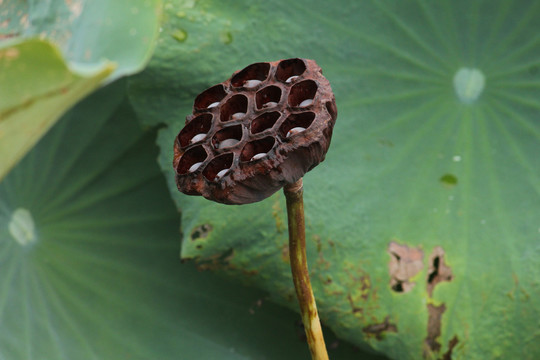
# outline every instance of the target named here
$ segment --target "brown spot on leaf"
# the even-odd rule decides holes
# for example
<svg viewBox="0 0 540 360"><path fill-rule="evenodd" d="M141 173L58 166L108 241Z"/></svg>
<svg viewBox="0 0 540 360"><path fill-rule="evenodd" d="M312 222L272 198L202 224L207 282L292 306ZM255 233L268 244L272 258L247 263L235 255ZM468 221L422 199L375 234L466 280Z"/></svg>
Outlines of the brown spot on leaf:
<svg viewBox="0 0 540 360"><path fill-rule="evenodd" d="M354 302L350 293L349 293L347 297L348 300L350 304L352 311L353 315L354 314L358 313L363 314L363 309L359 307L356 306Z"/></svg>
<svg viewBox="0 0 540 360"><path fill-rule="evenodd" d="M206 238L213 229L213 227L209 224L202 224L202 225L195 227L192 232L190 236L192 241L194 241L200 239Z"/></svg>
<svg viewBox="0 0 540 360"><path fill-rule="evenodd" d="M281 249L281 257L283 261L283 262L288 263L290 262L290 253L288 241L285 241L282 246Z"/></svg>
<svg viewBox="0 0 540 360"><path fill-rule="evenodd" d="M427 336L425 340L425 344L427 348L424 354L424 357L428 357L429 352L439 352L441 348L441 344L436 340L441 334L441 322L442 316L447 307L443 304L436 306L432 304L428 304L427 307L428 311L428 315Z"/></svg>
<svg viewBox="0 0 540 360"><path fill-rule="evenodd" d="M411 291L415 284L409 280L423 269L423 251L418 248L411 248L406 245L401 245L392 241L389 245L388 252L391 256L389 264L389 272L391 277L390 282L391 289L397 292L404 293Z"/></svg>
<svg viewBox="0 0 540 360"><path fill-rule="evenodd" d="M197 264L197 269L202 271L209 270L213 270L213 271L222 269L227 267L231 268L230 263L234 256L234 250L232 248L220 254L216 254L210 257L206 258L202 260L197 258L196 260Z"/></svg>
<svg viewBox="0 0 540 360"><path fill-rule="evenodd" d="M368 336L374 336L377 340L381 340L383 339L383 335L387 332L393 332L397 333L397 328L395 324L389 322L389 318L388 315L382 323L368 325L361 330Z"/></svg>
<svg viewBox="0 0 540 360"><path fill-rule="evenodd" d="M458 343L459 341L457 336L456 335L451 339L450 339L447 352L444 353L442 359L440 360L451 360L452 358L452 352L454 348Z"/></svg>
<svg viewBox="0 0 540 360"><path fill-rule="evenodd" d="M280 197L275 197L275 200L272 206L272 215L275 221L276 227L276 229L279 234L283 233L286 229L285 224L283 220L283 211L280 204Z"/></svg>
<svg viewBox="0 0 540 360"><path fill-rule="evenodd" d="M431 297L434 289L437 284L443 281L450 281L453 279L453 275L451 269L445 264L444 259L444 255L445 253L441 246L436 246L429 258L429 263L427 285L427 290L430 297Z"/></svg>

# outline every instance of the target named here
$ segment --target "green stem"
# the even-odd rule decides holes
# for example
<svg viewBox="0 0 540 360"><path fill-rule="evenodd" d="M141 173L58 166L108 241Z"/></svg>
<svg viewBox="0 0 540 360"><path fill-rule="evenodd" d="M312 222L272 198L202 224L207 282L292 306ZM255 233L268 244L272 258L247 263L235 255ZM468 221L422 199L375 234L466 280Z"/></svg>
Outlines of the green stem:
<svg viewBox="0 0 540 360"><path fill-rule="evenodd" d="M328 356L312 289L307 264L305 233L305 227L303 197L303 189L302 178L293 184L289 184L284 187L284 193L286 198L288 219L289 237L289 252L292 275L299 304L306 335L312 359L315 360L328 360Z"/></svg>

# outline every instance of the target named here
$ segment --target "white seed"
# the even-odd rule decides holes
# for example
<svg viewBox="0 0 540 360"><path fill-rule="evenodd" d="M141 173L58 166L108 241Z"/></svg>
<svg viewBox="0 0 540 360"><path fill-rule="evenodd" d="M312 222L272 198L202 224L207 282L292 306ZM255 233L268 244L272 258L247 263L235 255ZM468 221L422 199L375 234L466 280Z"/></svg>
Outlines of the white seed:
<svg viewBox="0 0 540 360"><path fill-rule="evenodd" d="M263 108L266 108L273 107L277 106L277 102L273 102L272 101L268 102L264 104L263 103Z"/></svg>
<svg viewBox="0 0 540 360"><path fill-rule="evenodd" d="M238 113L234 113L231 117L232 120L238 120L243 118L244 116L245 118L246 113L240 112L236 112Z"/></svg>
<svg viewBox="0 0 540 360"><path fill-rule="evenodd" d="M229 170L230 169L224 169L220 171L216 174L216 175L214 179L214 181L218 181L219 180L226 175Z"/></svg>
<svg viewBox="0 0 540 360"><path fill-rule="evenodd" d="M188 172L190 172L191 173L196 171L202 164L202 162L198 162L194 164L189 168Z"/></svg>
<svg viewBox="0 0 540 360"><path fill-rule="evenodd" d="M254 80L246 80L243 85L243 86L247 88L251 88L255 87L261 83L261 82L262 81L253 79Z"/></svg>
<svg viewBox="0 0 540 360"><path fill-rule="evenodd" d="M313 103L313 99L307 99L303 101L297 106L302 107L306 107L312 104Z"/></svg>
<svg viewBox="0 0 540 360"><path fill-rule="evenodd" d="M205 138L207 134L205 133L201 133L196 135L190 140L191 145L192 144L201 140Z"/></svg>
<svg viewBox="0 0 540 360"><path fill-rule="evenodd" d="M288 78L288 80L287 78L285 82L288 83L290 83L298 78L298 76L292 76Z"/></svg>
<svg viewBox="0 0 540 360"><path fill-rule="evenodd" d="M219 102L215 102L211 103L211 104L207 106L208 109L216 107L219 105Z"/></svg>
<svg viewBox="0 0 540 360"><path fill-rule="evenodd" d="M235 145L240 141L236 139L228 139L221 141L218 145L218 149L220 149L233 146Z"/></svg>
<svg viewBox="0 0 540 360"><path fill-rule="evenodd" d="M259 153L255 155L251 158L251 160L249 161L257 160L262 158L266 156L266 153Z"/></svg>
<svg viewBox="0 0 540 360"><path fill-rule="evenodd" d="M294 127L288 131L286 136L287 138L293 135L301 132L306 130L305 128L301 127Z"/></svg>

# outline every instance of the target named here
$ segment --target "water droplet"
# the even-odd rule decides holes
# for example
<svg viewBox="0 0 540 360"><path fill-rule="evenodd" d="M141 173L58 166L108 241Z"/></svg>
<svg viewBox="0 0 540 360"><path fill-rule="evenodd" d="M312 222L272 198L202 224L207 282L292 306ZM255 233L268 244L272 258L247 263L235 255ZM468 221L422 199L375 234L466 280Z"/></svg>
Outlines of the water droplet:
<svg viewBox="0 0 540 360"><path fill-rule="evenodd" d="M32 217L30 212L26 209L22 208L17 208L13 213L8 227L10 233L15 240L22 246L26 246L35 243L37 240L35 229L35 224Z"/></svg>
<svg viewBox="0 0 540 360"><path fill-rule="evenodd" d="M139 13L139 9L136 7L135 7L131 8L132 15L133 14L137 14Z"/></svg>
<svg viewBox="0 0 540 360"><path fill-rule="evenodd" d="M172 34L171 34L173 38L180 42L184 42L187 38L188 35L187 32L181 29L177 29L175 30L174 30Z"/></svg>
<svg viewBox="0 0 540 360"><path fill-rule="evenodd" d="M478 69L474 68L467 68L463 67L458 70L455 75L453 79L454 89L460 101L466 104L470 104L476 101L479 97L483 91L485 84L485 77L483 73Z"/></svg>
<svg viewBox="0 0 540 360"><path fill-rule="evenodd" d="M458 180L456 176L451 174L445 174L438 180L442 183L447 186L452 186L450 187L457 185Z"/></svg>
<svg viewBox="0 0 540 360"><path fill-rule="evenodd" d="M131 36L135 36L137 34L137 30L135 28L131 28L129 32L129 33Z"/></svg>
<svg viewBox="0 0 540 360"><path fill-rule="evenodd" d="M455 162L460 162L462 158L460 157L462 156L456 155L454 156L453 156L452 160Z"/></svg>
<svg viewBox="0 0 540 360"><path fill-rule="evenodd" d="M486 220L484 219L483 219L479 222L483 225L487 224L486 223Z"/></svg>
<svg viewBox="0 0 540 360"><path fill-rule="evenodd" d="M220 33L220 38L221 42L227 45L231 43L232 43L233 39L232 33L229 31L224 31Z"/></svg>

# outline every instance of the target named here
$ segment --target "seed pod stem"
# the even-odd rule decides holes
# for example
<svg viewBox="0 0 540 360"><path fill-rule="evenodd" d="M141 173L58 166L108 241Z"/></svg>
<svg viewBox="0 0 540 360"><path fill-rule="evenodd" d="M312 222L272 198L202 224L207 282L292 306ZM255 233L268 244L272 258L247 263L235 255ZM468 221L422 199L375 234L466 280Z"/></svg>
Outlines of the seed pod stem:
<svg viewBox="0 0 540 360"><path fill-rule="evenodd" d="M312 359L315 360L328 360L328 356L311 284L307 265L304 212L303 199L303 187L302 178L293 184L288 184L284 186L284 192L286 199L288 220L289 238L289 252L292 275L307 339Z"/></svg>

